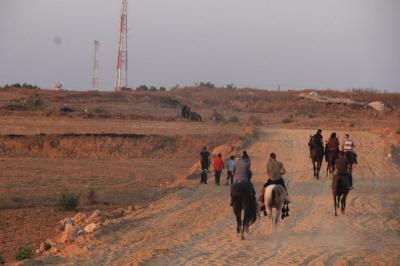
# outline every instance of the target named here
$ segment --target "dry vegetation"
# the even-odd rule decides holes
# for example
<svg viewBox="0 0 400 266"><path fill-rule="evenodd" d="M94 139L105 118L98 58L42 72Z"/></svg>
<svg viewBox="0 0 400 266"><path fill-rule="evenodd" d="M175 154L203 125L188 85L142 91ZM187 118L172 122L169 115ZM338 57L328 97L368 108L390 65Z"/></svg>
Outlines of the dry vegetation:
<svg viewBox="0 0 400 266"><path fill-rule="evenodd" d="M212 148L226 143L237 146L246 144L249 139L244 133L243 128L255 126L298 128L332 127L366 129L378 127L397 127L400 120L400 94L358 90L346 92L324 91L320 93L336 97L348 97L355 100L367 102L380 100L392 109L384 114L358 107L313 103L299 97L296 91L280 92L249 89L207 88L196 87L170 91L122 92L88 92L50 91L33 88L12 88L0 89L0 229L0 254L10 260L19 246L31 245L35 249L39 242L52 235L54 226L65 214L54 207L60 194L67 189L81 196L79 208L84 211L100 208L113 208L129 204L144 205L168 192L179 178L186 176L188 169L198 160L198 152L204 144ZM204 117L205 123L189 122L176 117L176 111L184 103ZM42 234L19 234L14 240L15 232L25 232L29 228Z"/></svg>

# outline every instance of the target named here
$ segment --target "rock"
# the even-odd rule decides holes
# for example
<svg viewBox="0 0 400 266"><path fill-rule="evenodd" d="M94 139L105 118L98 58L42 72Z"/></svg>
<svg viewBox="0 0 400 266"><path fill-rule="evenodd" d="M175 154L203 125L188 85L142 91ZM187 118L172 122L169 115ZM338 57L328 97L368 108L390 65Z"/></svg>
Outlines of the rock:
<svg viewBox="0 0 400 266"><path fill-rule="evenodd" d="M120 209L117 209L111 212L108 216L110 219L114 219L123 217L125 212L126 211L122 208L118 208Z"/></svg>
<svg viewBox="0 0 400 266"><path fill-rule="evenodd" d="M0 254L0 264L5 264L5 260Z"/></svg>
<svg viewBox="0 0 400 266"><path fill-rule="evenodd" d="M371 102L367 104L367 106L379 112L384 112L389 110L385 105L383 102L379 101L374 101L376 102Z"/></svg>
<svg viewBox="0 0 400 266"><path fill-rule="evenodd" d="M49 250L51 248L51 244L47 243L48 242L44 242L40 244L39 251L42 252Z"/></svg>
<svg viewBox="0 0 400 266"><path fill-rule="evenodd" d="M126 209L125 207L124 215L128 215L132 213L132 212L136 210L134 205L132 205L128 206Z"/></svg>
<svg viewBox="0 0 400 266"><path fill-rule="evenodd" d="M92 223L90 224L86 226L85 225L84 231L89 234L92 233L97 230L100 226L100 224Z"/></svg>
<svg viewBox="0 0 400 266"><path fill-rule="evenodd" d="M103 213L99 210L95 210L86 220L87 225L88 224L93 223L98 223L104 221L105 218Z"/></svg>
<svg viewBox="0 0 400 266"><path fill-rule="evenodd" d="M70 224L66 224L64 231L62 234L60 238L60 242L63 243L70 243L74 241L78 235L78 230L74 225Z"/></svg>
<svg viewBox="0 0 400 266"><path fill-rule="evenodd" d="M59 249L58 251L58 248L54 247L50 249L50 254L52 255L56 255L54 254L58 253Z"/></svg>
<svg viewBox="0 0 400 266"><path fill-rule="evenodd" d="M75 223L73 224L79 227L83 227L85 225L85 221L87 218L86 214L80 212L76 214L72 219L72 221Z"/></svg>

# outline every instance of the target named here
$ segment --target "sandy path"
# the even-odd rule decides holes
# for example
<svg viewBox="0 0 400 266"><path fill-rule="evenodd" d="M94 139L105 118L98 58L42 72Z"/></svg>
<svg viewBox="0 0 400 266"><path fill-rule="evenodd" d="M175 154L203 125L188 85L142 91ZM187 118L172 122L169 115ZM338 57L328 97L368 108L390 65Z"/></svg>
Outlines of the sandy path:
<svg viewBox="0 0 400 266"><path fill-rule="evenodd" d="M279 160L283 161L288 171L287 179L290 179L290 194L293 202L289 218L279 224L278 233L272 234L265 218L250 227L251 232L244 241L240 241L235 232L235 220L229 204L229 191L227 186L216 187L213 183L180 190L154 203L152 207L136 215L105 227L88 249L65 259L49 258L47 262L57 262L75 265L134 265L138 264L151 265L319 265L395 265L400 263L400 219L399 166L386 160L384 153L384 143L376 136L366 132L356 132L352 133L360 155L359 164L354 171L355 189L349 195L346 216L333 217L333 211L330 184L324 173L321 181L312 180L311 164L308 157L306 142L310 131L302 130L265 130L260 137L248 150L252 160L255 183L258 191L265 178L265 157L272 151L276 152Z"/></svg>

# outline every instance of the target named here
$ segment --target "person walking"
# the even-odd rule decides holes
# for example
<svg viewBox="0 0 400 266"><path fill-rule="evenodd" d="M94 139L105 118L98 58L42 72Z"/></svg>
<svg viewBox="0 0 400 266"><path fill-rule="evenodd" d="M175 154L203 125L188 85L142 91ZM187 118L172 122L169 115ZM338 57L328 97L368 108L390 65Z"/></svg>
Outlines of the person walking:
<svg viewBox="0 0 400 266"><path fill-rule="evenodd" d="M218 185L220 185L220 180L222 169L226 168L225 167L224 163L221 157L222 157L221 153L219 153L213 163L215 175L215 183Z"/></svg>
<svg viewBox="0 0 400 266"><path fill-rule="evenodd" d="M230 180L230 184L234 183L233 182L233 173L235 161L234 162L235 157L233 155L231 156L230 157L227 162L227 176L226 185L228 185Z"/></svg>
<svg viewBox="0 0 400 266"><path fill-rule="evenodd" d="M210 154L208 151L206 146L204 146L202 151L200 153L200 158L201 170L200 174L201 178L200 183L202 183L207 184L208 174L210 163Z"/></svg>

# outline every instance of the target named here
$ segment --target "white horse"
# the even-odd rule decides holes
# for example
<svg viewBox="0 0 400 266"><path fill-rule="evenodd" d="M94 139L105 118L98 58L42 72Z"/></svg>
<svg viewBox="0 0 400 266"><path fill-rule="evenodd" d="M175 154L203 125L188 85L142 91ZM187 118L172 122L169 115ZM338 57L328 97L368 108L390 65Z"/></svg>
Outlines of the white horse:
<svg viewBox="0 0 400 266"><path fill-rule="evenodd" d="M268 214L270 217L271 230L276 231L276 226L281 215L281 212L284 205L284 201L288 199L288 196L283 186L272 184L274 185L269 185L265 190L264 194L264 198L266 209L267 207L269 211ZM273 214L272 209L275 208L275 217L273 217Z"/></svg>

